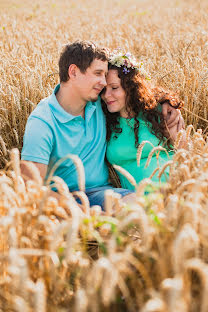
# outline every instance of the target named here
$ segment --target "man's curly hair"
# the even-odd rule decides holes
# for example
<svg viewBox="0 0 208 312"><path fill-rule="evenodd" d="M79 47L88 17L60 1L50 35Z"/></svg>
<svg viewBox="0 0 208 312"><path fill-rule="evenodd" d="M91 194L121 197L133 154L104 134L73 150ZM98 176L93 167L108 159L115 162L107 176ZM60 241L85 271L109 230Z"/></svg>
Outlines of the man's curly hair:
<svg viewBox="0 0 208 312"><path fill-rule="evenodd" d="M178 95L170 91L166 91L159 87L153 87L139 72L132 68L128 74L123 72L123 66L119 67L109 64L109 70L112 69L117 70L118 76L121 80L121 87L125 90L126 94L126 110L130 118L134 117L134 124L135 146L138 147L139 145L139 121L137 118L142 111L143 116L146 121L150 122L151 126L150 131L162 142L167 141L167 146L170 147L170 143L167 139L165 135L165 124L164 119L162 113L158 111L157 106L158 104L169 103L172 107L178 108L182 106L183 102L179 100ZM117 138L119 134L123 131L119 126L119 122L118 117L120 116L119 112L114 113L110 113L107 109L106 105L102 100L103 109L106 116L107 136L107 141L109 141L113 132L115 132L114 138Z"/></svg>

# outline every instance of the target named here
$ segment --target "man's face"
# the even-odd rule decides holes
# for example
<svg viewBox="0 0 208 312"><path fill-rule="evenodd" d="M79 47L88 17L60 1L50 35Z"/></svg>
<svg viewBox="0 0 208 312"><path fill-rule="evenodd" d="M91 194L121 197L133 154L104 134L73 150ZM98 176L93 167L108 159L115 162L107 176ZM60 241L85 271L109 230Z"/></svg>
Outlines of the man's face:
<svg viewBox="0 0 208 312"><path fill-rule="evenodd" d="M87 69L85 73L81 73L81 72L78 68L76 75L76 87L77 91L83 100L87 102L88 101L95 101L99 98L98 97L99 94L106 85L106 77L108 69L108 62L97 59L95 59Z"/></svg>

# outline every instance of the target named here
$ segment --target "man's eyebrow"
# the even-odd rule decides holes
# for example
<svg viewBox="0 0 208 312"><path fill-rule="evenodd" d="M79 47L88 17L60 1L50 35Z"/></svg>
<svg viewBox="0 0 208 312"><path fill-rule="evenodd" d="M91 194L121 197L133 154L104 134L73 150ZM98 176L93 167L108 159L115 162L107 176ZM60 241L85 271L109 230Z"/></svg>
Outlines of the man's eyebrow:
<svg viewBox="0 0 208 312"><path fill-rule="evenodd" d="M95 68L94 73L103 73L104 71L105 77L107 77L108 71L107 71L103 69L96 69Z"/></svg>

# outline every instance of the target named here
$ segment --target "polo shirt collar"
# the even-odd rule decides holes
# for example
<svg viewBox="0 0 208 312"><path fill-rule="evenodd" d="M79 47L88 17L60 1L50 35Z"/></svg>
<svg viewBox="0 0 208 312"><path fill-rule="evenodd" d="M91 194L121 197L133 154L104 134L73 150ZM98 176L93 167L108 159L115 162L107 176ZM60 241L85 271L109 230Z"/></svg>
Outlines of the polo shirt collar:
<svg viewBox="0 0 208 312"><path fill-rule="evenodd" d="M54 89L53 93L50 95L49 100L49 104L55 117L58 121L62 123L66 123L78 117L79 116L76 116L72 115L64 110L57 100L56 95L60 87L60 84L58 84ZM88 102L86 106L85 113L87 122L89 121L93 113L96 108L96 103L92 102Z"/></svg>
<svg viewBox="0 0 208 312"><path fill-rule="evenodd" d="M87 125L90 120L96 108L96 103L94 102L89 102L86 104L85 111L85 121Z"/></svg>

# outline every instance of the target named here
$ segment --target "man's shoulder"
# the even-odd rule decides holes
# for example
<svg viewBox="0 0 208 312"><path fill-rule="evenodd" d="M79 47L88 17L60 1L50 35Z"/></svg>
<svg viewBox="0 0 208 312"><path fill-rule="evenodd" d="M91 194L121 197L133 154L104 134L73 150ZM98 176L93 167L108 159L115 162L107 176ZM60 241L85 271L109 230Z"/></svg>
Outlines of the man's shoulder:
<svg viewBox="0 0 208 312"><path fill-rule="evenodd" d="M49 104L50 102L50 96L43 99L38 103L36 107L32 112L29 117L29 121L30 120L34 118L37 118L42 121L47 123L50 124L53 122L53 115Z"/></svg>

